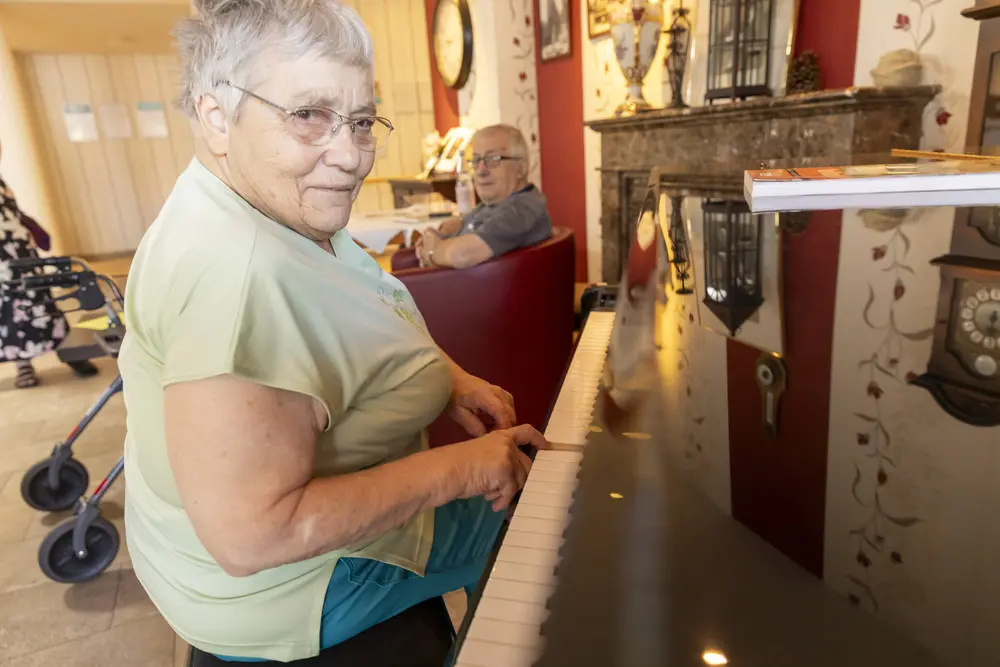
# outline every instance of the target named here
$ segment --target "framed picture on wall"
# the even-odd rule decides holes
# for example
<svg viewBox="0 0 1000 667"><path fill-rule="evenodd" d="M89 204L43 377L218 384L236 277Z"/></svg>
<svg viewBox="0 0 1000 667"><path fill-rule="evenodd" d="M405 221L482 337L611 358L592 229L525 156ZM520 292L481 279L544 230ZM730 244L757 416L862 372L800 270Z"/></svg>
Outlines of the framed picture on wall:
<svg viewBox="0 0 1000 667"><path fill-rule="evenodd" d="M590 40L610 33L610 12L609 5L612 0L587 0L588 22L588 33Z"/></svg>
<svg viewBox="0 0 1000 667"><path fill-rule="evenodd" d="M571 50L570 31L570 0L539 0L539 14L541 38L541 61L546 61L570 55Z"/></svg>

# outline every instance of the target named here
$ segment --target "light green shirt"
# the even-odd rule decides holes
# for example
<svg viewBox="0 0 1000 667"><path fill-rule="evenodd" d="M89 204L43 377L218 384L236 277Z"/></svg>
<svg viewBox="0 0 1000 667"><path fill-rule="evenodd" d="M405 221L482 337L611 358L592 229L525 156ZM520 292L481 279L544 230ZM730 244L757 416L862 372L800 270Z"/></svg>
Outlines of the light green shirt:
<svg viewBox="0 0 1000 667"><path fill-rule="evenodd" d="M183 639L200 649L217 654L290 661L318 654L323 598L337 559L347 555L369 557L423 574L433 539L433 511L424 512L402 527L373 541L237 579L226 574L201 544L183 507L168 460L164 433L163 390L169 384L228 374L316 397L328 408L332 425L316 442L315 477L355 472L426 448L426 428L446 406L450 392L449 370L404 285L381 269L343 230L332 238L335 257L304 237L262 215L194 159L178 180L162 211L141 242L129 274L125 308L127 333L119 356L127 415L125 458L127 542L135 572L163 616Z"/></svg>

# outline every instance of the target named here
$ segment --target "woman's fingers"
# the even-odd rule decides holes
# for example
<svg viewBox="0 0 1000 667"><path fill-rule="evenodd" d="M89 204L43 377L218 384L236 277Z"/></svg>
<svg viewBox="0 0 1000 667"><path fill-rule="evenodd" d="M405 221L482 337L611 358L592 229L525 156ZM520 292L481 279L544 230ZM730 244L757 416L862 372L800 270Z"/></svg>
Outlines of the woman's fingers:
<svg viewBox="0 0 1000 667"><path fill-rule="evenodd" d="M549 446L543 435L533 427L527 424L523 424L507 430L507 431L516 446L528 445L532 446L539 450L548 449Z"/></svg>
<svg viewBox="0 0 1000 667"><path fill-rule="evenodd" d="M462 406L456 406L452 413L452 418L468 433L474 437L479 437L486 434L486 428L476 414L471 410Z"/></svg>

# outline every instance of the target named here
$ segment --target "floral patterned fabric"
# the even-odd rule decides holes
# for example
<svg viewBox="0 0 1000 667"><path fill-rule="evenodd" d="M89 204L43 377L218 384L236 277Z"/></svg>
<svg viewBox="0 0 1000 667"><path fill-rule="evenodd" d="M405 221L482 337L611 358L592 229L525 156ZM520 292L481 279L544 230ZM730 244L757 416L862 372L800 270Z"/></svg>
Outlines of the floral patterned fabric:
<svg viewBox="0 0 1000 667"><path fill-rule="evenodd" d="M56 305L49 301L49 290L15 292L0 287L0 361L28 360L52 350L67 336L68 328L66 320ZM14 199L13 194L4 181L0 178L0 284L13 277L8 261L37 256L29 229L24 225L23 216Z"/></svg>

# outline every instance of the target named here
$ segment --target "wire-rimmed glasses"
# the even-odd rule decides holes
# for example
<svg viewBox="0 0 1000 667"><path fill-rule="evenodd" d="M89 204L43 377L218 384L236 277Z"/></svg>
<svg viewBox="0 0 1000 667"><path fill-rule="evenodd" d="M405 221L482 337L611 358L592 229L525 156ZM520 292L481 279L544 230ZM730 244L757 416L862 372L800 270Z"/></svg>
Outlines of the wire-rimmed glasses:
<svg viewBox="0 0 1000 667"><path fill-rule="evenodd" d="M358 148L372 153L379 146L384 146L394 128L388 119L377 116L362 116L354 118L348 118L329 108L309 105L288 109L228 81L221 82L285 114L288 130L295 137L304 143L316 146L326 144L345 124L350 127L352 139Z"/></svg>

